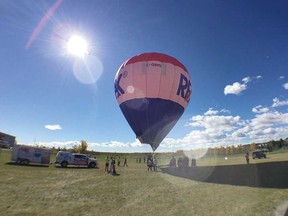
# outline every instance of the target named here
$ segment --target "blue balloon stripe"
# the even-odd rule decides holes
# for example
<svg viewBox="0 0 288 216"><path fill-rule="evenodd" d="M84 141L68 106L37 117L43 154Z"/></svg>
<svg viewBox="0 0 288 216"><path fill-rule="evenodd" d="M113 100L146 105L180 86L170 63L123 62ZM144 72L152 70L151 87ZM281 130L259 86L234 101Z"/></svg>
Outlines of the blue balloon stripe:
<svg viewBox="0 0 288 216"><path fill-rule="evenodd" d="M185 109L180 105L172 101L158 98L144 98L140 99L135 99L127 101L121 104L120 107L131 128L132 128L134 132L141 143L150 144L153 150L156 150L159 145L166 136L171 130L183 113Z"/></svg>

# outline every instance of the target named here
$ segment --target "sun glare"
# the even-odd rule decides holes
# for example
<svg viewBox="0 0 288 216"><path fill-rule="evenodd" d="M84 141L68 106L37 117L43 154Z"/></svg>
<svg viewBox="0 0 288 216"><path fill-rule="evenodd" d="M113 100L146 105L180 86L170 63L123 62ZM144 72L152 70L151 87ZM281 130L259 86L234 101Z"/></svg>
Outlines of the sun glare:
<svg viewBox="0 0 288 216"><path fill-rule="evenodd" d="M76 56L83 57L83 55L88 53L88 44L86 40L83 37L79 36L71 36L67 42L67 47L68 53L69 53Z"/></svg>

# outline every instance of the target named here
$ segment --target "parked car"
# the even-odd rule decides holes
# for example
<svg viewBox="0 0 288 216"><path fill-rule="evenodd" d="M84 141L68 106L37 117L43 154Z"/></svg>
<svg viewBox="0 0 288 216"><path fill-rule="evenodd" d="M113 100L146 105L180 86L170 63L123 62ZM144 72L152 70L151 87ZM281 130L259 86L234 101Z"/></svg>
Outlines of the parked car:
<svg viewBox="0 0 288 216"><path fill-rule="evenodd" d="M87 156L88 155L83 154L67 152L68 151L59 151L56 156L56 164L60 164L61 166L61 167L65 168L69 165L83 166L87 166L89 168L94 168L98 166L98 162L96 158L92 158Z"/></svg>
<svg viewBox="0 0 288 216"><path fill-rule="evenodd" d="M260 150L256 151L253 151L252 154L253 159L259 158L257 159L266 158L266 153L265 155L264 151L260 151L262 150L258 151Z"/></svg>

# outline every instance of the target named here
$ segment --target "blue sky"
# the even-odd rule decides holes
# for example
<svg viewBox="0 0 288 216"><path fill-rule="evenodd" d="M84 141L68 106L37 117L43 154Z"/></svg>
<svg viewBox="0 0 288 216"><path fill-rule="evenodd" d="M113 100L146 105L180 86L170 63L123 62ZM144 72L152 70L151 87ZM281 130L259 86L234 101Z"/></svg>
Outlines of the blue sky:
<svg viewBox="0 0 288 216"><path fill-rule="evenodd" d="M88 142L89 148L98 151L124 152L151 151L150 146L140 144L119 109L114 93L114 76L122 63L133 56L147 52L159 52L175 57L185 65L189 72L192 80L192 94L189 105L176 125L156 151L169 151L261 142L288 137L288 5L287 1L242 0L222 1L196 1L144 0L78 1L74 0L42 1L1 0L0 5L0 72L1 76L0 95L0 131L17 136L18 143L68 147L84 139ZM84 56L85 60L70 55L65 48L68 38L73 34L82 35L89 43L89 54ZM90 76L83 65L83 61L89 66Z"/></svg>

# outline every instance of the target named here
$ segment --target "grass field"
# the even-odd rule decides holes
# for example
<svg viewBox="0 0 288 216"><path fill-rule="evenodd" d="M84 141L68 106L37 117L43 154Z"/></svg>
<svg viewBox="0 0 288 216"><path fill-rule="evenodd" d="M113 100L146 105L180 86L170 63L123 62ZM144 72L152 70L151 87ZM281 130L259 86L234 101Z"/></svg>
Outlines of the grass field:
<svg viewBox="0 0 288 216"><path fill-rule="evenodd" d="M92 169L71 167L66 169L56 168L53 164L48 167L36 166L20 166L10 163L11 151L1 149L0 154L0 209L1 215L92 215L200 215L273 215L277 212L281 214L277 207L288 201L288 188L271 188L239 186L231 184L220 184L198 181L171 175L161 171L155 172L147 171L146 165L136 163L136 158L128 157L128 167L116 167L120 176L112 176L104 172L104 156L98 158L100 164L99 169ZM197 166L212 166L245 164L244 155L227 158L206 158L197 160ZM279 152L271 155L265 160L252 160L251 164L284 161L288 161L288 153ZM167 158L158 158L160 165L167 165ZM282 214L287 210L283 207Z"/></svg>

